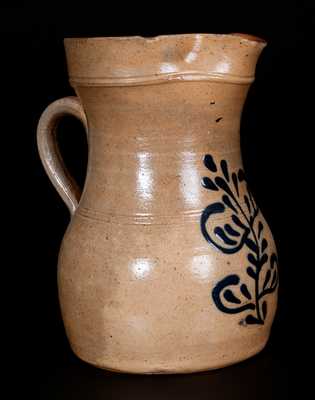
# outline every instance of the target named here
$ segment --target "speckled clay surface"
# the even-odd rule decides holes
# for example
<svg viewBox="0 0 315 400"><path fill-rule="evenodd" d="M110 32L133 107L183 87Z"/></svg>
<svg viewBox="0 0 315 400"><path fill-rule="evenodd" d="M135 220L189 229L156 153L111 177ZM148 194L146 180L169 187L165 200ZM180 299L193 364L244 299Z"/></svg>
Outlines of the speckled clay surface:
<svg viewBox="0 0 315 400"><path fill-rule="evenodd" d="M268 338L276 307L277 281L274 243L268 227L250 195L239 171L242 167L239 138L240 116L249 86L253 79L256 61L266 43L256 38L241 34L224 35L188 34L145 39L140 37L117 38L66 39L65 43L70 81L78 96L61 99L49 106L42 115L38 129L39 151L47 173L69 208L72 216L61 246L58 269L59 296L66 332L73 350L80 358L100 368L131 373L186 373L222 367L250 357L262 349ZM89 153L88 172L82 197L67 171L56 149L54 133L58 120L65 114L75 115L87 126ZM223 181L233 190L228 196L232 202L232 209L222 200L226 194ZM223 229L232 235L219 236ZM253 263L252 272L247 269Z"/></svg>

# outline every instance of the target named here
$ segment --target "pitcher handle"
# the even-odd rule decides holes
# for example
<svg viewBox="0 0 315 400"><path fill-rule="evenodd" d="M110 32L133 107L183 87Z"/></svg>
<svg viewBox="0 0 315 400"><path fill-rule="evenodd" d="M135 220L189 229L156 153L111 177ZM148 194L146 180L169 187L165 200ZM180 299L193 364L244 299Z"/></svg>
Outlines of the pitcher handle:
<svg viewBox="0 0 315 400"><path fill-rule="evenodd" d="M87 132L87 120L82 106L78 98L73 96L69 96L58 100L52 103L45 109L40 118L37 129L37 145L41 161L50 180L70 211L71 215L74 214L78 206L81 194L81 191L75 181L71 176L65 165L60 153L56 137L56 133L59 121L65 116L69 115L78 118L83 124Z"/></svg>

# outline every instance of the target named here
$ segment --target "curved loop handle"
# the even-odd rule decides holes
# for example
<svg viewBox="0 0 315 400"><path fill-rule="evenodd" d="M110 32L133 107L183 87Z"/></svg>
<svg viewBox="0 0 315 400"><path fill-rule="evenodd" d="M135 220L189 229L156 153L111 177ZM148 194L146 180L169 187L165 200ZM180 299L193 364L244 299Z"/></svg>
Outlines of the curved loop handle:
<svg viewBox="0 0 315 400"><path fill-rule="evenodd" d="M87 119L81 104L77 97L65 97L50 104L43 113L40 118L37 129L37 144L40 157L46 172L52 183L70 211L72 216L77 209L81 194L79 187L69 173L60 154L56 138L56 132L58 124L62 117L69 115L78 118L83 124L87 132Z"/></svg>

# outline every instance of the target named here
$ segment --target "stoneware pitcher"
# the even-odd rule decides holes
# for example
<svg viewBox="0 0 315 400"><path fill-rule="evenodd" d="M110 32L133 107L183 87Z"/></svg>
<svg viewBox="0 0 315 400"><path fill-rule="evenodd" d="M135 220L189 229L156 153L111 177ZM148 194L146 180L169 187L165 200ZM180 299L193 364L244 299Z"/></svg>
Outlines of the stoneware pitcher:
<svg viewBox="0 0 315 400"><path fill-rule="evenodd" d="M241 111L254 74L257 60L266 43L262 39L242 34L186 34L151 38L136 37L78 38L64 39L70 82L77 96L56 100L42 114L38 127L38 146L41 159L48 176L70 210L71 219L60 249L58 271L59 298L66 332L74 353L84 361L107 370L135 373L186 373L223 367L245 359L262 350L268 339L276 308L278 280L276 249L270 230L248 187L242 164L239 136ZM82 194L67 171L57 147L55 133L58 122L65 115L71 115L81 120L87 131L89 152L86 180Z"/></svg>

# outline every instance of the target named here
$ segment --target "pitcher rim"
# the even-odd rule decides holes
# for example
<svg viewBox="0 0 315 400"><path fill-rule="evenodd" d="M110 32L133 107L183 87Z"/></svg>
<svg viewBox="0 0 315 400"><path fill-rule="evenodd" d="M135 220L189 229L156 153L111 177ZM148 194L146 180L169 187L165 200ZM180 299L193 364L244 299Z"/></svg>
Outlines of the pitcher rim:
<svg viewBox="0 0 315 400"><path fill-rule="evenodd" d="M255 43L255 44L266 45L267 41L260 37L255 35L244 33L223 33L225 34L217 33L181 33L179 34L167 34L151 36L132 35L120 36L98 36L92 37L85 36L79 37L65 37L63 42L78 41L118 41L116 42L125 41L139 41L148 44L161 41L168 39L178 39L199 37L213 39L232 39Z"/></svg>
<svg viewBox="0 0 315 400"><path fill-rule="evenodd" d="M124 36L65 38L64 41L70 82L73 87L82 86L111 86L142 85L162 83L173 81L215 81L245 84L251 83L254 79L255 66L258 56L266 45L266 41L256 36L241 33L219 34L204 33L198 34L192 34L161 35L152 37L136 36Z"/></svg>

